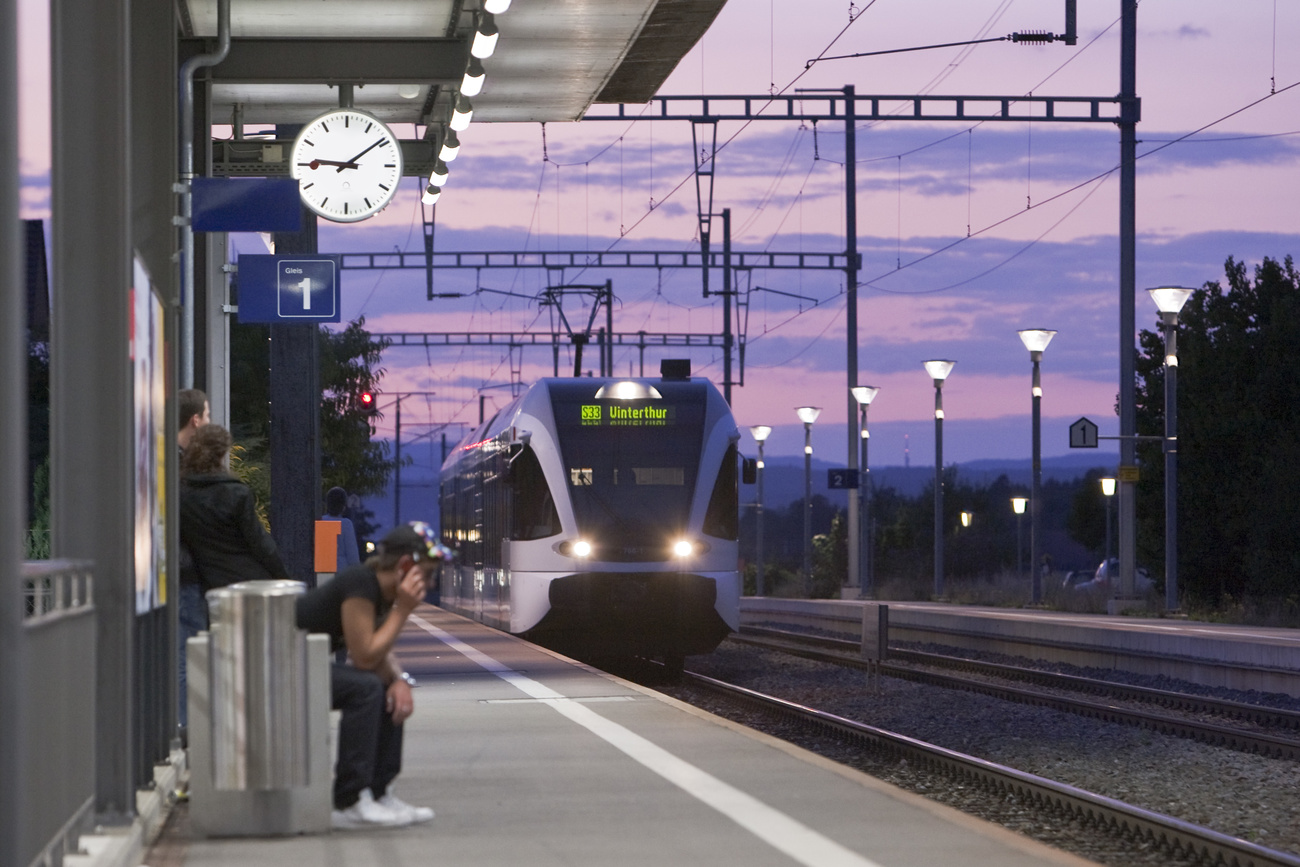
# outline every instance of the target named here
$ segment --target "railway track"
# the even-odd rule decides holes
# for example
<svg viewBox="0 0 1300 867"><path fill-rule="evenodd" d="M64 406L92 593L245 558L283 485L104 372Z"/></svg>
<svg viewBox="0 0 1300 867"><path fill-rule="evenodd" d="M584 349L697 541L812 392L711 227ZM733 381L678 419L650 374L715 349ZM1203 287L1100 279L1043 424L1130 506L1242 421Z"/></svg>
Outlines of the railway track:
<svg viewBox="0 0 1300 867"><path fill-rule="evenodd" d="M1072 823L1082 823L1090 832L1126 841L1134 850L1156 848L1184 862L1238 867L1300 867L1300 858L1143 808L991 762L708 677L688 672L683 677L683 686L747 706L872 751L957 781L962 788L978 787L1002 802L1012 797L1045 815L1066 818Z"/></svg>
<svg viewBox="0 0 1300 867"><path fill-rule="evenodd" d="M936 686L985 694L1004 700L1051 708L1104 721L1139 727L1216 746L1278 758L1300 761L1300 740L1198 720L1186 714L1213 715L1289 732L1300 731L1300 714L1283 710L1029 669L907 650L890 650L890 660L955 669L990 677L1027 682L1039 686L1156 705L1184 713L1178 716L1016 687L888 662L880 663L881 674ZM866 669L870 665L859 656L857 642L766 628L746 627L733 641L824 662Z"/></svg>

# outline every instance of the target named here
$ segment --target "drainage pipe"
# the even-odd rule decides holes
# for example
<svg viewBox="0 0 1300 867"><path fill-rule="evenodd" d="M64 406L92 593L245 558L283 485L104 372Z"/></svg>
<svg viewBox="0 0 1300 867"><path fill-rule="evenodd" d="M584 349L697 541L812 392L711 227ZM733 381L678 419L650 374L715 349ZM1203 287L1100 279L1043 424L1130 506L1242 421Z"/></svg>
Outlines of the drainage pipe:
<svg viewBox="0 0 1300 867"><path fill-rule="evenodd" d="M180 122L180 182L174 190L181 196L181 211L177 220L181 233L181 291L179 301L181 312L180 367L180 388L194 388L194 287L195 283L194 240L191 224L192 214L192 181L194 174L194 74L199 69L217 65L228 56L231 41L230 0L218 0L218 47L214 53L197 55L185 61L180 70L181 115Z"/></svg>

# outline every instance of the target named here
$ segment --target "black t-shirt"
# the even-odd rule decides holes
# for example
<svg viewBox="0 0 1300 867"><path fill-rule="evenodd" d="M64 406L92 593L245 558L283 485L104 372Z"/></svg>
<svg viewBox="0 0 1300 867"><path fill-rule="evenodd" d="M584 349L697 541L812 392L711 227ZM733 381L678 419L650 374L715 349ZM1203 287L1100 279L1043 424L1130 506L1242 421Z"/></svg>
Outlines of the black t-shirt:
<svg viewBox="0 0 1300 867"><path fill-rule="evenodd" d="M346 649L341 614L343 603L350 598L363 598L374 604L377 625L386 615L392 604L384 600L376 574L364 564L359 564L336 574L334 578L299 596L296 602L296 619L298 627L312 633L322 633L330 636L332 651Z"/></svg>

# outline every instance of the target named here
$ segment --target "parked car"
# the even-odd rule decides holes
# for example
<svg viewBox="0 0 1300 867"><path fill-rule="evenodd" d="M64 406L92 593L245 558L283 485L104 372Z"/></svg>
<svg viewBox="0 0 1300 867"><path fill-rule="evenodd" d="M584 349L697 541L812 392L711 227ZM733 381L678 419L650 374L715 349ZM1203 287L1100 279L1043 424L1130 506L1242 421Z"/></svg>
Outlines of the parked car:
<svg viewBox="0 0 1300 867"><path fill-rule="evenodd" d="M1062 584L1063 589L1068 591L1076 589L1081 585L1092 581L1096 578L1095 570L1072 570L1067 573Z"/></svg>
<svg viewBox="0 0 1300 867"><path fill-rule="evenodd" d="M1113 557L1102 562L1093 573L1072 572L1065 578L1064 589L1083 592L1100 591L1110 592L1112 576L1118 577L1119 566L1118 559ZM1147 569L1139 565L1135 571L1134 580L1134 589L1137 594L1143 595L1153 590L1154 584ZM1085 580L1082 576L1088 576Z"/></svg>

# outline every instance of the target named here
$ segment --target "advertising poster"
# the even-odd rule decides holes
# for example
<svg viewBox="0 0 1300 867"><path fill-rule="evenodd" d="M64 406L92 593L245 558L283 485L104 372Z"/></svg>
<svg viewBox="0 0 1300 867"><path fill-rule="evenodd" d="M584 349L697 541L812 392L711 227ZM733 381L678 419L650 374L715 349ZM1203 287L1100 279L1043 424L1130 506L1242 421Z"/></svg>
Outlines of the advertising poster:
<svg viewBox="0 0 1300 867"><path fill-rule="evenodd" d="M131 327L131 355L133 367L135 504L134 519L134 550L136 613L142 614L166 603L165 528L165 447L165 374L163 336L163 310L154 293L148 272L138 257L134 261Z"/></svg>

